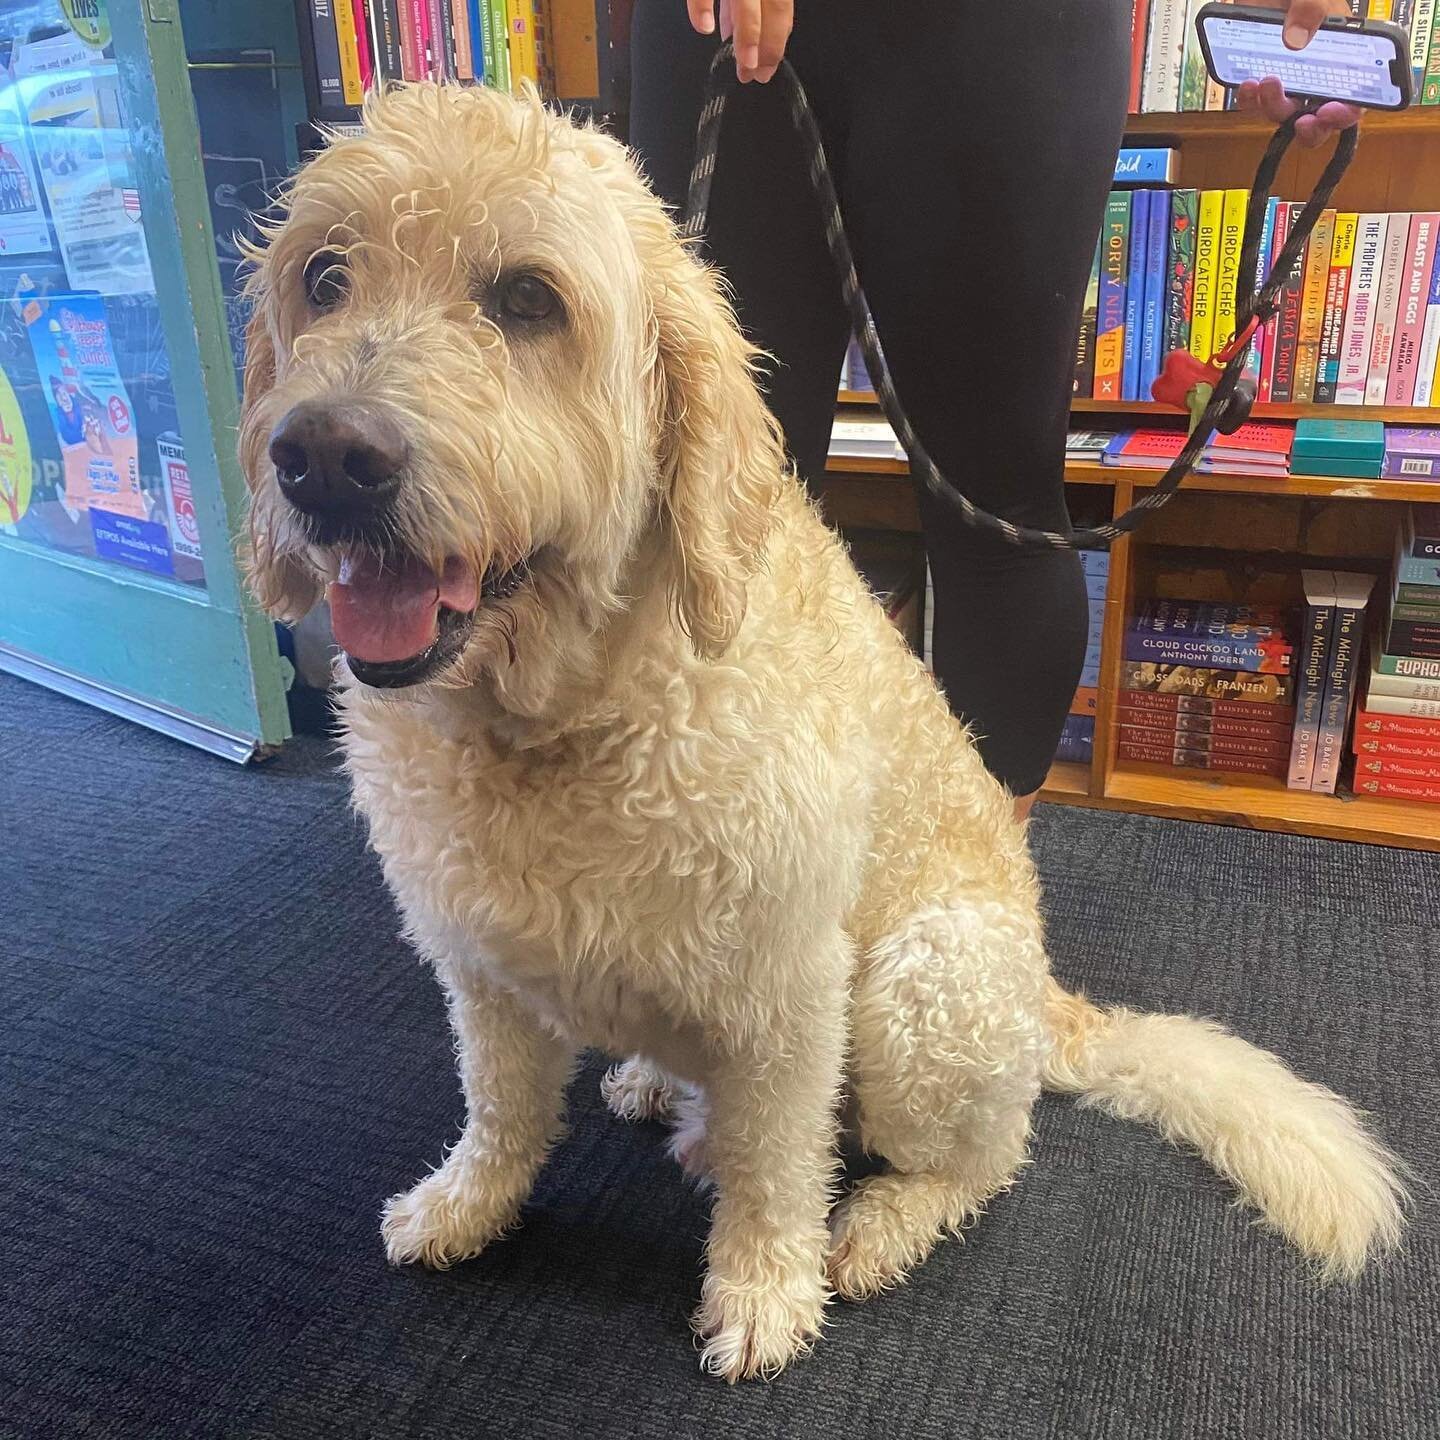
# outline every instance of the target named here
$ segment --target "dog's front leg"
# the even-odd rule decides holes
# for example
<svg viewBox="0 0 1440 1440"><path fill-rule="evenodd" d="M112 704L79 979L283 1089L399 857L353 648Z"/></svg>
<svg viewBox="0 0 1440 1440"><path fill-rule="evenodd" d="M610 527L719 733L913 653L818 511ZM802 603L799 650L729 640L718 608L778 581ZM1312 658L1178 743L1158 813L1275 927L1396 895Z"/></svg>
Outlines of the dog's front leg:
<svg viewBox="0 0 1440 1440"><path fill-rule="evenodd" d="M382 1228L388 1258L395 1264L419 1261L439 1269L472 1257L515 1220L549 1148L560 1130L564 1088L575 1055L572 1049L544 1030L513 995L495 988L470 966L438 966L448 997L467 1111L464 1132L441 1165L411 1190L393 1197L385 1207Z"/></svg>
<svg viewBox="0 0 1440 1440"><path fill-rule="evenodd" d="M835 1111L843 1074L845 1021L844 963L831 962L824 982L778 1016L775 1031L725 1055L705 1085L708 1112L705 1154L718 1191L707 1250L708 1267L695 1324L704 1341L702 1367L729 1380L774 1374L818 1335L829 1293L825 1278L827 1218L835 1166L834 1149ZM848 941L830 942L838 955L848 950Z"/></svg>

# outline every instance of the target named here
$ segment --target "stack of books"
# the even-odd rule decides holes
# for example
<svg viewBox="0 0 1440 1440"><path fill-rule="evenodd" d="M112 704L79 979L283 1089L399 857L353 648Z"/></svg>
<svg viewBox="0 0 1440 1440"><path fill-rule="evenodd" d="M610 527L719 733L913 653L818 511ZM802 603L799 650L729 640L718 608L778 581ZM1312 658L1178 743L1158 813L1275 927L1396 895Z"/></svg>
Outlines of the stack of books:
<svg viewBox="0 0 1440 1440"><path fill-rule="evenodd" d="M1359 793L1440 803L1440 505L1411 506L1397 538L1393 583L1385 612L1372 633L1370 670L1355 728L1356 769L1354 787Z"/></svg>
<svg viewBox="0 0 1440 1440"><path fill-rule="evenodd" d="M1198 41L1194 19L1204 0L1133 0L1130 108L1131 113L1218 110L1230 108L1234 101L1208 75ZM1348 0L1351 16L1389 21L1403 28L1409 36L1413 91L1421 105L1440 104L1440 25L1435 25L1435 0Z"/></svg>
<svg viewBox="0 0 1440 1440"><path fill-rule="evenodd" d="M1087 764L1092 760L1097 705L1104 609L1110 569L1110 553L1106 550L1081 550L1080 556L1085 576L1089 625L1086 650L1079 684L1062 732L1056 759Z"/></svg>
<svg viewBox="0 0 1440 1440"><path fill-rule="evenodd" d="M1284 480L1290 472L1290 456L1295 430L1294 424L1250 422L1242 426L1233 435L1213 434L1202 451L1196 466L1197 473L1239 474ZM1183 448L1187 436L1182 429L1141 428L1113 435L1101 455L1103 465L1166 470Z"/></svg>
<svg viewBox="0 0 1440 1440"><path fill-rule="evenodd" d="M1440 270L1436 262L1440 212L1365 213L1324 211L1286 277L1280 309L1255 336L1246 363L1260 402L1429 407L1440 402ZM1234 335L1240 253L1249 198L1246 190L1141 190L1112 191L1086 297L1071 388L1076 396L1119 402L1148 399L1168 351L1185 348L1202 361L1221 350ZM1255 280L1267 275L1302 205L1272 200L1266 209Z"/></svg>
<svg viewBox="0 0 1440 1440"><path fill-rule="evenodd" d="M1361 665L1367 605L1376 580L1374 575L1306 569L1301 576L1306 601L1299 629L1300 640L1295 689L1295 725L1286 778L1288 788L1334 793L1338 782Z"/></svg>
<svg viewBox="0 0 1440 1440"><path fill-rule="evenodd" d="M833 422L828 454L836 457L905 459L905 453L889 423L882 419L837 419Z"/></svg>
<svg viewBox="0 0 1440 1440"><path fill-rule="evenodd" d="M1386 478L1412 480L1440 480L1440 429L1429 427L1407 427L1386 425L1384 429L1384 444L1381 473Z"/></svg>
<svg viewBox="0 0 1440 1440"><path fill-rule="evenodd" d="M1123 760L1177 767L1285 777L1294 724L1294 649L1284 614L1279 608L1179 600L1151 600L1126 630L1118 711L1118 754Z"/></svg>

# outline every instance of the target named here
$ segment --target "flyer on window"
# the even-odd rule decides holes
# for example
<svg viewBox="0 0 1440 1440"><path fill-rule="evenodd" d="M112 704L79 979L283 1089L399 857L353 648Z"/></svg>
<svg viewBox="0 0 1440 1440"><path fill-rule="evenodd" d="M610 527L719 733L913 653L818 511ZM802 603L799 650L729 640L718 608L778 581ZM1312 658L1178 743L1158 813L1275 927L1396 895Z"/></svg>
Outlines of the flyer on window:
<svg viewBox="0 0 1440 1440"><path fill-rule="evenodd" d="M51 231L42 206L39 182L23 119L18 110L18 92L14 86L0 87L0 259L51 251Z"/></svg>

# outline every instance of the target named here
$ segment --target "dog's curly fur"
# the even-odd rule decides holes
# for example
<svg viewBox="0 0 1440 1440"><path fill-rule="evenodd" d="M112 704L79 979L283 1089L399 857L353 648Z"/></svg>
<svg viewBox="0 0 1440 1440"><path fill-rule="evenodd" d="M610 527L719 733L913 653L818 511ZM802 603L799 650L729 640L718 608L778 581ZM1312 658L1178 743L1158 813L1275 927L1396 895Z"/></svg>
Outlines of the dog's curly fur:
<svg viewBox="0 0 1440 1440"><path fill-rule="evenodd" d="M1048 979L1034 870L1010 802L790 475L719 281L690 254L618 145L523 100L422 84L367 102L363 137L337 139L298 176L256 259L241 452L253 496L250 574L259 600L280 617L303 614L337 571L336 551L313 545L278 490L266 443L279 416L298 401L347 396L397 416L411 441L394 538L437 569L456 554L478 566L530 556L530 578L514 597L482 605L465 653L439 678L401 693L370 690L339 665L339 708L353 789L413 942L446 987L469 1113L463 1136L439 1169L387 1205L382 1229L390 1258L444 1266L474 1255L513 1223L559 1126L563 1086L582 1045L633 1058L606 1079L616 1113L677 1119L676 1155L717 1185L698 1329L706 1368L731 1378L775 1372L819 1334L831 1290L854 1299L890 1286L1018 1176L1041 1084L1072 1091L1198 1147L1272 1223L1329 1272L1352 1273L1400 1232L1397 1166L1342 1100L1296 1078L1275 1059L1200 1021L1100 1011ZM563 323L524 334L494 316L488 288L515 266L541 273L563 301ZM863 1144L889 1162L830 1215L838 1106L848 1092ZM317 315L301 279L310 257L329 248L346 270L344 302Z"/></svg>

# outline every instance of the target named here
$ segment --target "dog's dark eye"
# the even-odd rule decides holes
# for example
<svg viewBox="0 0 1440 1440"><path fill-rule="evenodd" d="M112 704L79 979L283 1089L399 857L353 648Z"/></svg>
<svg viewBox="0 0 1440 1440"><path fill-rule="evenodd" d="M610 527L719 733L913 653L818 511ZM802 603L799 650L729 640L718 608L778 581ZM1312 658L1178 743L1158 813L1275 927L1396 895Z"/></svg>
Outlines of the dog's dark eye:
<svg viewBox="0 0 1440 1440"><path fill-rule="evenodd" d="M344 253L333 249L321 249L311 256L304 269L304 282L306 297L311 306L320 311L328 310L343 302L348 290L348 276Z"/></svg>
<svg viewBox="0 0 1440 1440"><path fill-rule="evenodd" d="M561 313L561 303L555 291L545 282L536 276L522 273L501 282L498 298L500 310L510 318L529 323L536 323L552 319Z"/></svg>

